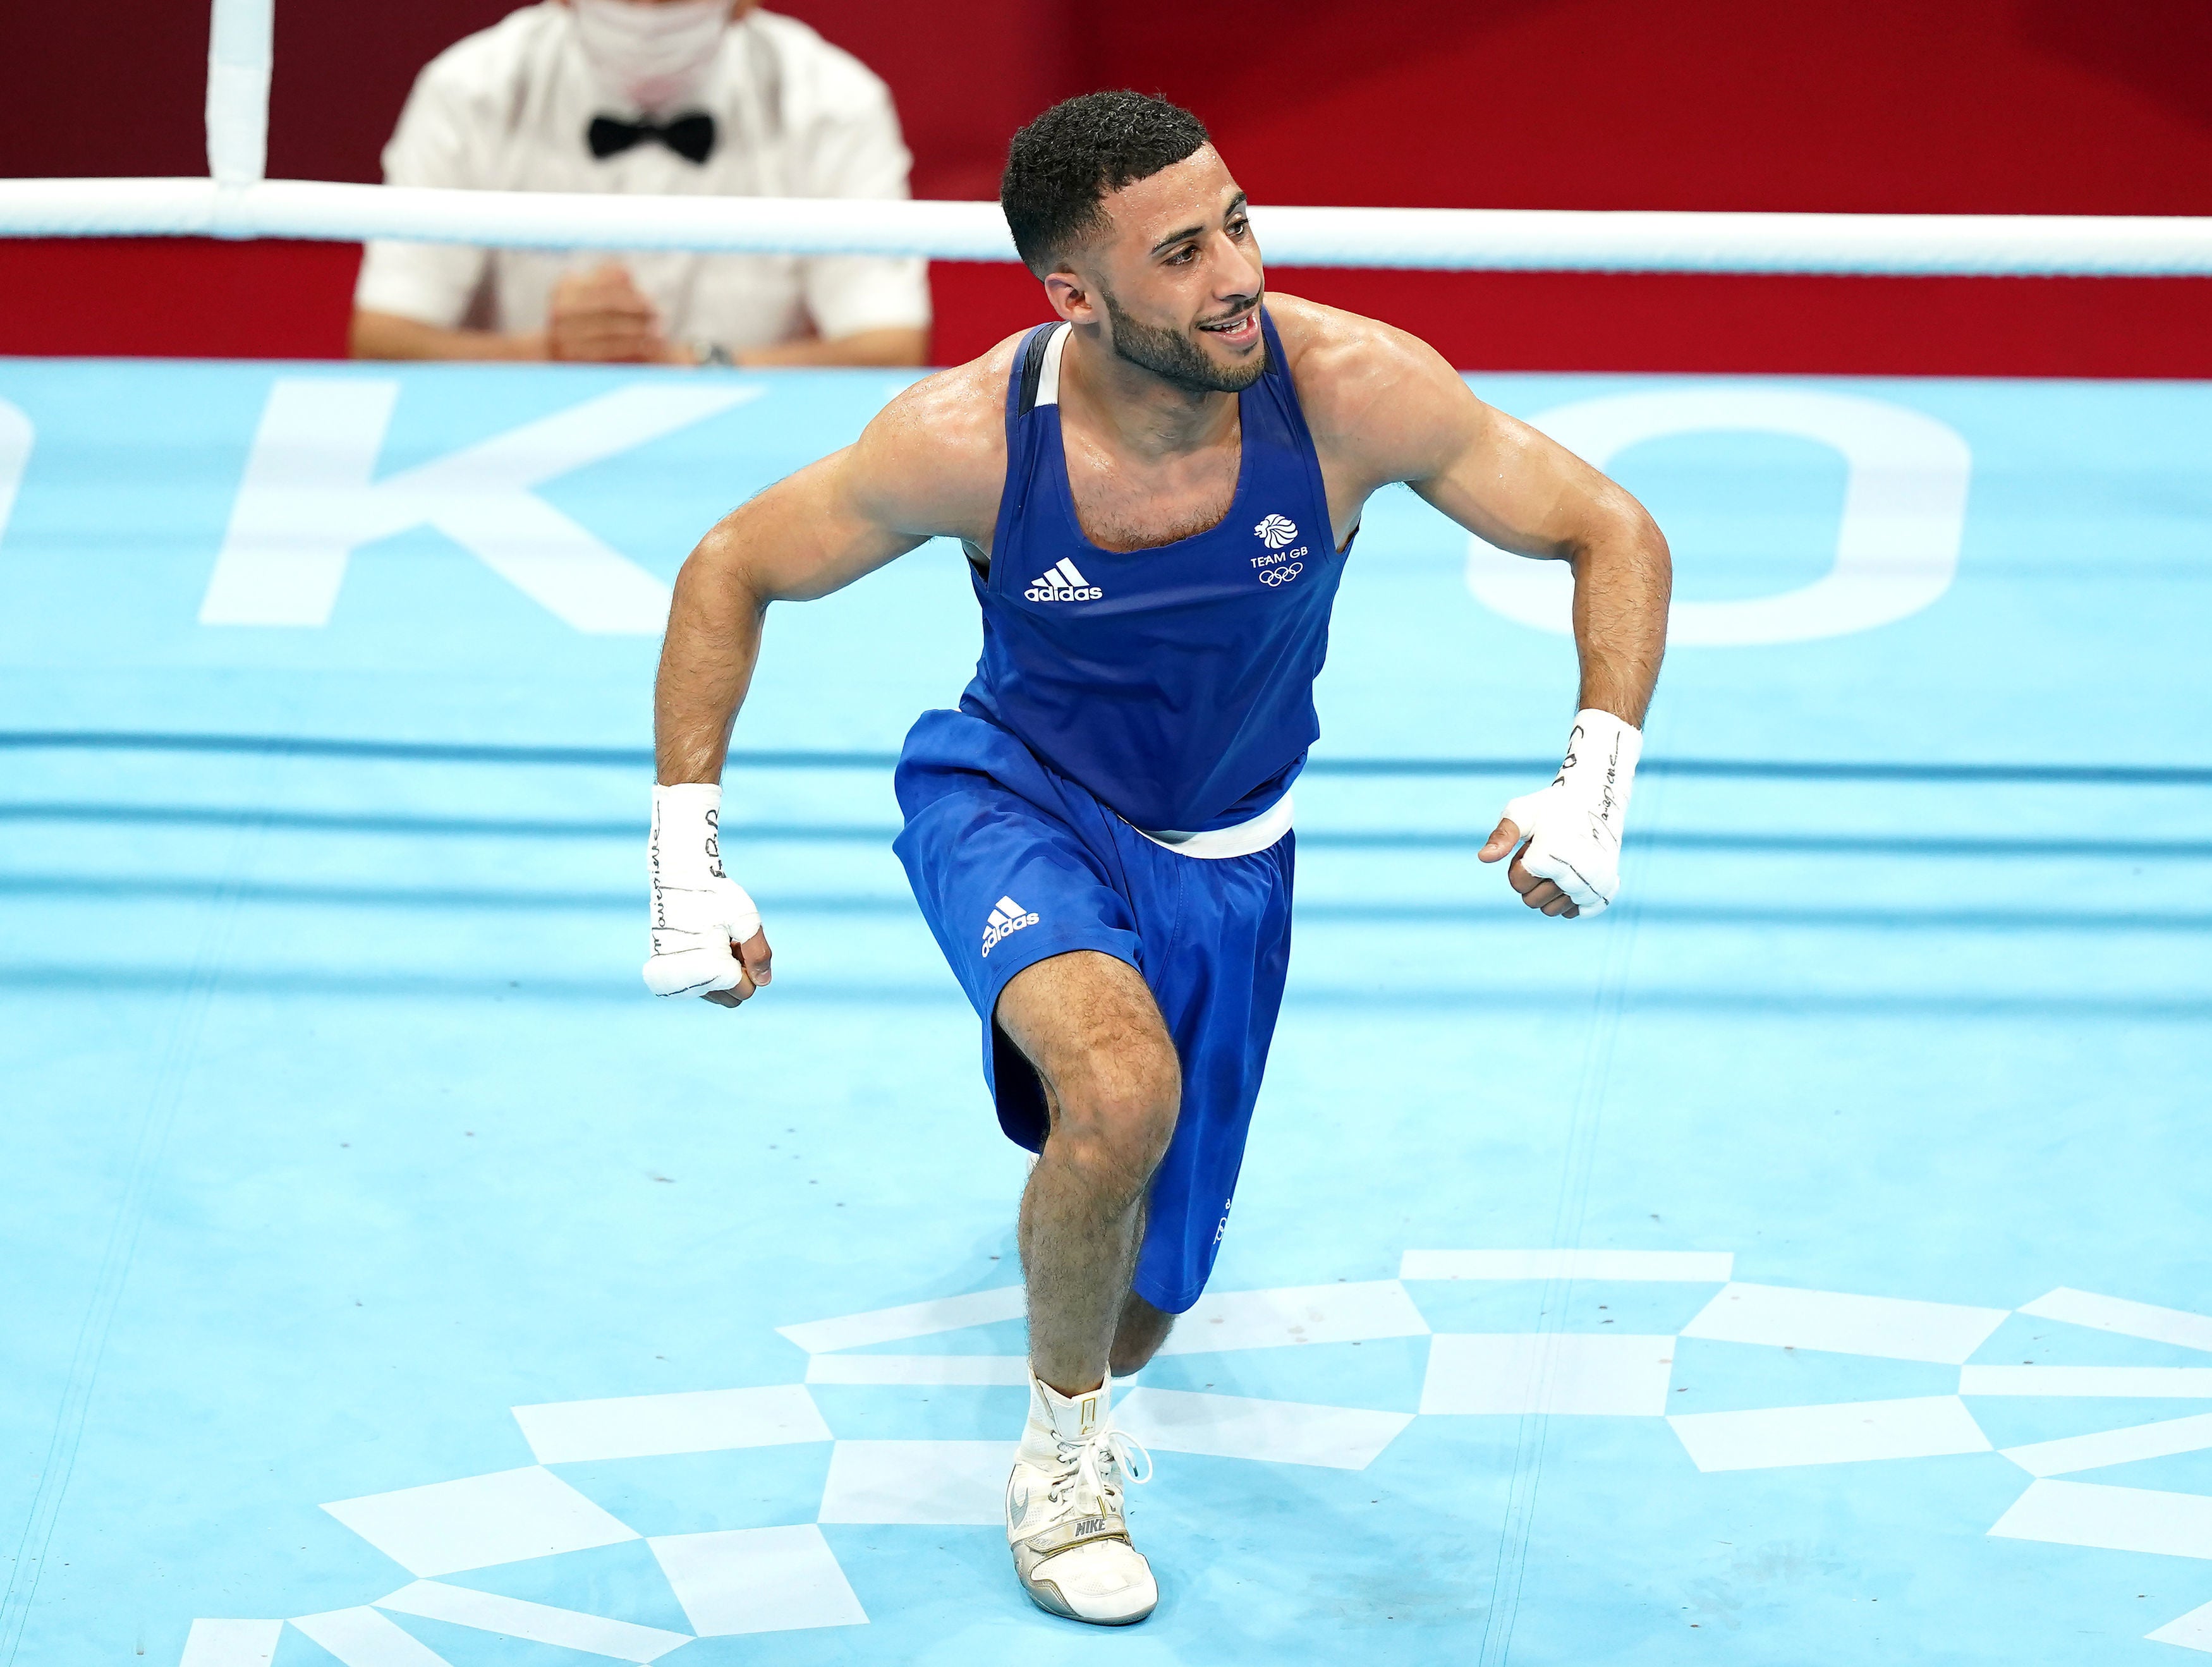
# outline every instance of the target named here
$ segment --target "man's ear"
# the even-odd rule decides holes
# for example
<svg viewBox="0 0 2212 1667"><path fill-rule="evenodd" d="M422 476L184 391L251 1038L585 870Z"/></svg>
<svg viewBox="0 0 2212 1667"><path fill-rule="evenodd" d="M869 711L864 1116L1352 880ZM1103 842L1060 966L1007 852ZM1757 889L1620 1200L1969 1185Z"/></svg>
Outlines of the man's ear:
<svg viewBox="0 0 2212 1667"><path fill-rule="evenodd" d="M1092 300L1091 288L1079 276L1064 267L1048 274L1043 280L1048 300L1060 317L1079 325L1097 323L1103 315Z"/></svg>

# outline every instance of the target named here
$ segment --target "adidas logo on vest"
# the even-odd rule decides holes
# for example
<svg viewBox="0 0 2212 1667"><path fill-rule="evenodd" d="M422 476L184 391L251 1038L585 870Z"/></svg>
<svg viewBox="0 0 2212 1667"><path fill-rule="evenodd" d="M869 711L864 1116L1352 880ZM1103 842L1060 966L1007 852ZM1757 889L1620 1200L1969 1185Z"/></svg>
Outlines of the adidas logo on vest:
<svg viewBox="0 0 2212 1667"><path fill-rule="evenodd" d="M981 955L987 958L993 949L1013 932L1038 923L1038 913L1025 911L1009 897L1002 896L988 914L981 943Z"/></svg>
<svg viewBox="0 0 2212 1667"><path fill-rule="evenodd" d="M1096 600L1103 596L1101 589L1090 584L1069 560L1063 559L1046 573L1036 579L1024 593L1027 599L1040 602Z"/></svg>

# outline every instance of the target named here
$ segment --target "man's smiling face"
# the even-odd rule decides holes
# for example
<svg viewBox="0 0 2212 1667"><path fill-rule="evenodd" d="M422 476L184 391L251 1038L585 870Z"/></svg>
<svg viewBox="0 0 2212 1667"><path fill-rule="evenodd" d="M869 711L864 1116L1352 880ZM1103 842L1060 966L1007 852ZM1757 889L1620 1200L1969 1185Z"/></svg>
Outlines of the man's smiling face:
<svg viewBox="0 0 2212 1667"><path fill-rule="evenodd" d="M1234 391L1249 385L1264 373L1267 356L1258 312L1265 289L1261 260L1247 217L1245 197L1210 143L1183 160L1109 195L1101 204L1110 228L1075 254L1069 265L1097 293L1107 315L1110 342L1117 355L1191 391Z"/></svg>

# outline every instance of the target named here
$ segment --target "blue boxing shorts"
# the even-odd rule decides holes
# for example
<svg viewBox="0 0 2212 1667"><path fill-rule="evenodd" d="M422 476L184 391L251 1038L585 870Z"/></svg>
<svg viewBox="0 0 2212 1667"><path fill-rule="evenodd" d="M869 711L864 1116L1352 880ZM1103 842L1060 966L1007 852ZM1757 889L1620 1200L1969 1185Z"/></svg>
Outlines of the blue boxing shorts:
<svg viewBox="0 0 2212 1667"><path fill-rule="evenodd" d="M1178 1124L1152 1184L1133 1288L1146 1301L1171 1314L1187 1311L1201 1294L1219 1251L1284 987L1290 946L1294 837L1288 833L1266 850L1237 858L1191 858L1145 837L1078 784L1046 766L1010 733L977 715L943 710L927 712L909 731L894 779L905 826L894 846L942 952L982 1021L982 1067L1005 1133L1030 1152L1041 1151L1049 1128L1045 1095L1036 1070L993 1021L1000 994L1016 973L1042 960L1079 949L1108 954L1135 967L1152 991L1180 1058L1182 1088Z"/></svg>

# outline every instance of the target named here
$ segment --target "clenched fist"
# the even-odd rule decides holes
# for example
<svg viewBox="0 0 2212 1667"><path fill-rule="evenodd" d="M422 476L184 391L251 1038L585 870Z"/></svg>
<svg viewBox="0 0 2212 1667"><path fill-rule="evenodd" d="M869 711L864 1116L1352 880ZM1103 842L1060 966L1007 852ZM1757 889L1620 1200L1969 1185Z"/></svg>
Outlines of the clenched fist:
<svg viewBox="0 0 2212 1667"><path fill-rule="evenodd" d="M1571 918L1601 912L1619 895L1621 830L1641 743L1640 731L1601 709L1578 712L1561 770L1550 786L1510 800L1494 832L1478 854L1487 864L1518 851L1508 870L1509 880L1527 906L1549 915Z"/></svg>
<svg viewBox="0 0 2212 1667"><path fill-rule="evenodd" d="M642 970L647 987L657 997L697 994L720 1005L735 1007L771 981L771 954L756 906L743 888L728 878L723 868L718 834L721 789L714 785L688 784L654 787L648 865L651 887L650 955Z"/></svg>

